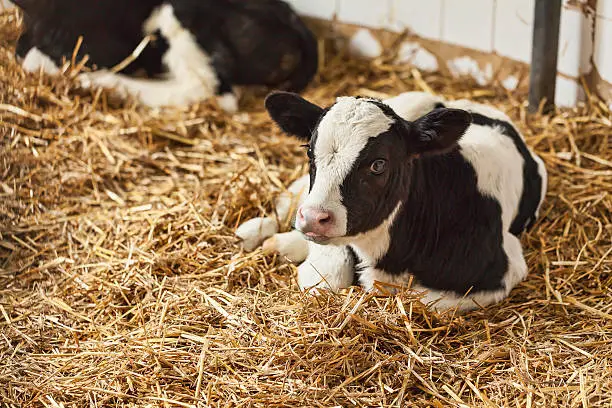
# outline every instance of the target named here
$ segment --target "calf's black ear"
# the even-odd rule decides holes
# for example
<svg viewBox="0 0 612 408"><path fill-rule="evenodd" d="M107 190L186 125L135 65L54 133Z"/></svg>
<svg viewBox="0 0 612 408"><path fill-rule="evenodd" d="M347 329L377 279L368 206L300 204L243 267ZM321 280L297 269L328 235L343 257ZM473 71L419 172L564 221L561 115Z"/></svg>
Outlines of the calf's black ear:
<svg viewBox="0 0 612 408"><path fill-rule="evenodd" d="M270 116L278 125L285 132L306 141L310 140L313 131L324 111L322 108L306 100L297 94L288 92L273 92L266 97L265 106Z"/></svg>
<svg viewBox="0 0 612 408"><path fill-rule="evenodd" d="M431 154L442 153L452 148L458 142L472 122L472 117L470 113L466 111L458 109L453 109L441 108L432 111L413 122L412 123L410 134L410 148L412 153L419 154Z"/></svg>

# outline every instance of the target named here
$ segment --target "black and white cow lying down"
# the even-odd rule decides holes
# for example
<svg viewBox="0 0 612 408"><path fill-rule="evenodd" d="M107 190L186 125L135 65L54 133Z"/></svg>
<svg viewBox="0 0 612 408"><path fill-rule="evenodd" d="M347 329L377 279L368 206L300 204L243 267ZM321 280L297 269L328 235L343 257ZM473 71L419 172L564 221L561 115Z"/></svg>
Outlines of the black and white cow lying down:
<svg viewBox="0 0 612 408"><path fill-rule="evenodd" d="M261 85L298 92L307 86L316 73L318 64L317 40L288 4L280 0L140 0L136 1L116 0L14 0L15 4L23 10L25 27L15 50L27 72L41 69L51 74L57 73L64 59L70 61L80 35L84 39L76 55L77 63L87 54L89 67L97 66L98 70L80 75L78 79L84 87L96 86L114 88L124 96L128 94L138 97L143 104L154 107L169 105L181 106L217 95L220 106L229 111L237 111L237 101L233 89L233 85ZM153 35L155 40L148 44L138 57L117 74L110 70L131 55L147 35ZM135 77L140 73L144 73L146 78Z"/></svg>
<svg viewBox="0 0 612 408"><path fill-rule="evenodd" d="M523 138L507 116L496 109L466 100L446 101L428 93L410 92L384 101L365 98L341 97L331 107L323 109L292 93L273 93L266 99L266 107L272 118L284 131L309 143L310 174L299 179L279 199L276 207L278 219L288 218L292 200L297 199L296 231L279 234L276 217L259 218L247 221L236 231L247 249L253 249L268 237L263 246L275 250L297 262L304 260L298 269L298 283L302 289L321 287L335 289L347 287L357 281L368 290L374 289L374 281L396 285L407 284L412 276L414 289L425 293L423 301L439 311L451 308L467 310L500 302L527 275L527 268L518 236L535 222L547 187L547 173L541 159L528 149Z"/></svg>

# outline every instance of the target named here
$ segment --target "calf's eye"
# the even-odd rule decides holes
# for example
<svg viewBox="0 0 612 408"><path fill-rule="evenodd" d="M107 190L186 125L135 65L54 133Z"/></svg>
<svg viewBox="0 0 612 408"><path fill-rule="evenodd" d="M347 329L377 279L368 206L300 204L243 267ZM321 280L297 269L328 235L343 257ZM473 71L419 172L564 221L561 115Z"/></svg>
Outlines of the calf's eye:
<svg viewBox="0 0 612 408"><path fill-rule="evenodd" d="M387 163L386 160L382 159L377 159L372 162L370 166L370 170L371 174L375 175L379 175L383 173L385 171Z"/></svg>

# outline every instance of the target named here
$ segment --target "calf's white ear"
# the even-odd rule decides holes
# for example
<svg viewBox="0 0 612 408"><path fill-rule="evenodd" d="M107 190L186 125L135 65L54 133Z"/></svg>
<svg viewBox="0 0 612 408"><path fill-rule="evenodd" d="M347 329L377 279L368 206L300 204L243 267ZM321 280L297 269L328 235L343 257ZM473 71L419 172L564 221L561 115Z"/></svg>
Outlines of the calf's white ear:
<svg viewBox="0 0 612 408"><path fill-rule="evenodd" d="M458 109L451 109L441 108L432 111L413 122L410 127L410 147L411 153L418 154L433 154L442 153L449 150L458 142L472 122L472 117L470 113L466 111Z"/></svg>
<svg viewBox="0 0 612 408"><path fill-rule="evenodd" d="M298 138L306 141L310 140L312 134L324 110L320 107L306 100L297 94L288 92L273 92L266 97L265 106L272 119L276 122L283 131Z"/></svg>

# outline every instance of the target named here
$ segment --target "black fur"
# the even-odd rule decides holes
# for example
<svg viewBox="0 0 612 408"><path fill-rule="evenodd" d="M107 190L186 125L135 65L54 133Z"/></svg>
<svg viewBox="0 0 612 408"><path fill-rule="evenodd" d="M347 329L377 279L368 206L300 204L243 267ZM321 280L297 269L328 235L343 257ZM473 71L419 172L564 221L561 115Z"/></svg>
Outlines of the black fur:
<svg viewBox="0 0 612 408"><path fill-rule="evenodd" d="M353 273L353 278L352 285L355 286L359 286L359 268L361 261L356 253L353 249L352 247L348 246L346 247L351 260L351 265L353 265L354 272Z"/></svg>
<svg viewBox="0 0 612 408"><path fill-rule="evenodd" d="M410 167L410 187L402 191L404 203L391 229L391 243L387 252L378 262L376 267L390 274L412 273L419 283L431 289L448 290L464 295L468 290L476 291L500 289L509 263L502 247L502 232L501 207L496 200L481 195L477 188L476 174L472 166L467 162L457 149L443 155L424 157L413 162ZM397 172L396 177L407 177Z"/></svg>
<svg viewBox="0 0 612 408"><path fill-rule="evenodd" d="M316 129L318 124L326 110L306 100L297 94L286 92L274 92L269 94L265 101L265 107L271 117L283 131L304 141L310 141Z"/></svg>

